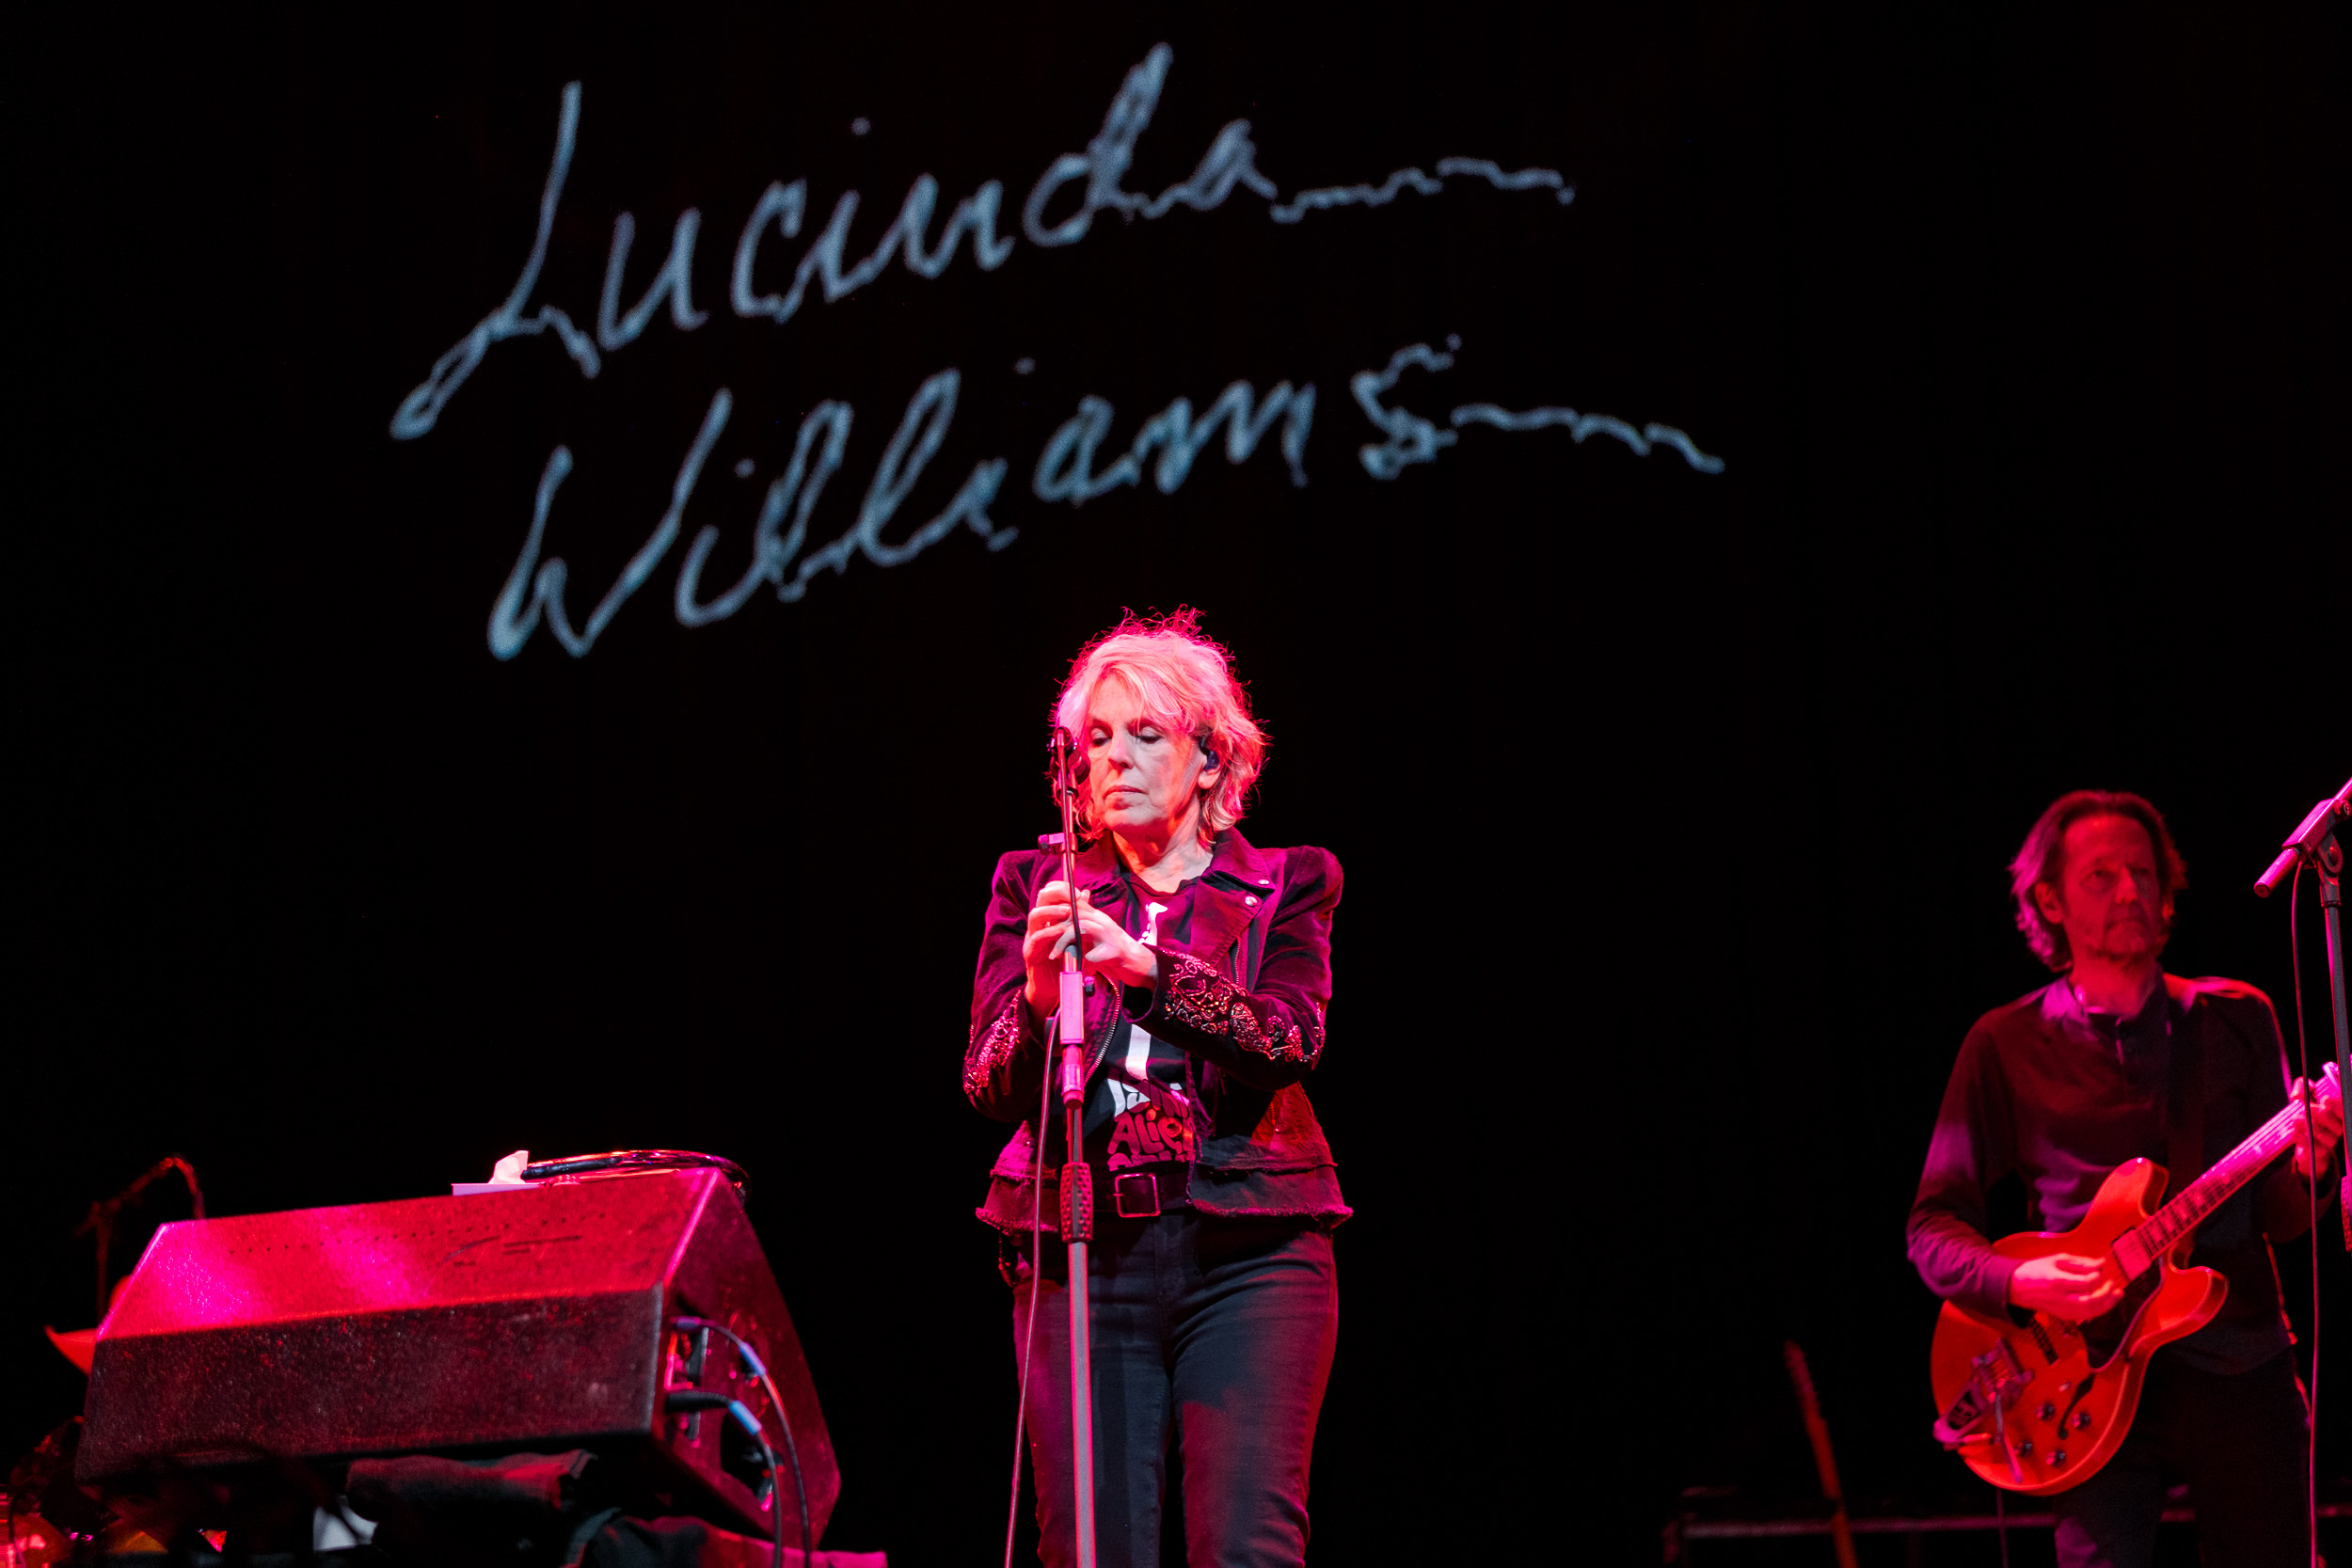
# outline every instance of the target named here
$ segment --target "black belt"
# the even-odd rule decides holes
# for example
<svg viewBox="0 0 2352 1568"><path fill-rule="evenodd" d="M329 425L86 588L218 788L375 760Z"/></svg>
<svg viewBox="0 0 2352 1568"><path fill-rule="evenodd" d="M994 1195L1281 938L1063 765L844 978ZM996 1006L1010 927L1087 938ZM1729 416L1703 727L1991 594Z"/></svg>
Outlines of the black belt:
<svg viewBox="0 0 2352 1568"><path fill-rule="evenodd" d="M1113 1208L1119 1217L1127 1219L1156 1218L1166 1212L1153 1172L1122 1172L1112 1177ZM1016 1284L1016 1265L1022 1259L1032 1259L1026 1230L1017 1233L1000 1232L998 1269L1007 1286Z"/></svg>
<svg viewBox="0 0 2352 1568"><path fill-rule="evenodd" d="M1113 1178L1112 1184L1115 1212L1121 1218L1157 1217L1163 1211L1155 1178L1152 1172L1120 1173Z"/></svg>

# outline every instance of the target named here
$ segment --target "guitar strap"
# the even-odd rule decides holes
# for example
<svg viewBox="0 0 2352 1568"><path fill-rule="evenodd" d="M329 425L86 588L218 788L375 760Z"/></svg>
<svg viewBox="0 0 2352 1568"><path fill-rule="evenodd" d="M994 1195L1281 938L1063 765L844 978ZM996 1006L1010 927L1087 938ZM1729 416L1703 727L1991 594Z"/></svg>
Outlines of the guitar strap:
<svg viewBox="0 0 2352 1568"><path fill-rule="evenodd" d="M2168 1183L2163 1196L2169 1200L2205 1170L2204 1146L2205 1057L2203 1033L2210 1009L2200 1007L2193 995L2179 1026L2169 1030L2170 1078L2168 1113Z"/></svg>

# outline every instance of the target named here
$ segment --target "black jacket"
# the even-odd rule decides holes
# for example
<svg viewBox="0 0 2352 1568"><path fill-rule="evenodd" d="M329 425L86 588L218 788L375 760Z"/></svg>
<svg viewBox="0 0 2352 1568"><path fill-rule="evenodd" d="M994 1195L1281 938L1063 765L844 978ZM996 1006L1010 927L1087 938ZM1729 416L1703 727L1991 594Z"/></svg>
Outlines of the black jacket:
<svg viewBox="0 0 2352 1568"><path fill-rule="evenodd" d="M1095 1065L1120 1017L1188 1053L1199 1070L1193 1108L1200 1153L1189 1184L1193 1208L1212 1216L1309 1216L1332 1225L1347 1217L1329 1149L1302 1083L1321 1057L1330 990L1329 937L1343 879L1337 859L1319 847L1259 851L1231 829L1217 838L1211 865L1197 883L1189 952L1163 951L1160 978L1152 989L1097 986L1087 1011L1089 1055ZM1042 1030L1023 1004L1022 935L1038 890L1059 877L1058 854L1023 849L998 862L976 975L964 1072L964 1092L977 1109L997 1120L1022 1122L996 1161L979 1216L1009 1234L1029 1229L1035 1127L1048 1053ZM1115 914L1129 893L1106 837L1078 856L1078 878L1098 907ZM1043 1226L1057 1229L1057 1171L1064 1141L1058 1115L1048 1115Z"/></svg>

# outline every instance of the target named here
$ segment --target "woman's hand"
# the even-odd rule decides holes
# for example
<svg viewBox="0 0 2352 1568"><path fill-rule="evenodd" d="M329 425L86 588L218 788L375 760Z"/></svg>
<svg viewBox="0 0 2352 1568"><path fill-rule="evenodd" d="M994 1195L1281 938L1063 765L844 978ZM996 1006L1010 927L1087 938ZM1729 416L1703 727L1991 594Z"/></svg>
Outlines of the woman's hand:
<svg viewBox="0 0 2352 1568"><path fill-rule="evenodd" d="M1068 886L1057 879L1041 888L1027 919L1022 950L1028 979L1024 997L1033 1017L1041 1022L1058 1006L1058 974L1072 913ZM1085 972L1103 975L1120 986L1153 986L1158 976L1157 953L1130 937L1117 921L1094 908L1087 892L1079 891L1077 910L1081 967Z"/></svg>

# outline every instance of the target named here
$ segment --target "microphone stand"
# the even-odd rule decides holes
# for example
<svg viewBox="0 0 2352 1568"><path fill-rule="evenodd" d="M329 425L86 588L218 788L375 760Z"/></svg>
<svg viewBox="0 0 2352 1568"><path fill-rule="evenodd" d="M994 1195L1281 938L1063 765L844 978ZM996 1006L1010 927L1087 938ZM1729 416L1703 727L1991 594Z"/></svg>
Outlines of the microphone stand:
<svg viewBox="0 0 2352 1568"><path fill-rule="evenodd" d="M1076 866L1075 799L1078 784L1073 736L1057 724L1052 740L1054 782L1061 811L1061 878L1071 901L1070 941L1062 955L1055 1036L1060 1049L1060 1086L1065 1117L1066 1158L1059 1179L1061 1233L1067 1244L1073 1471L1077 1568L1096 1568L1089 1258L1092 1212L1091 1174L1083 1151L1083 1104L1088 1076L1084 998L1087 985L1081 971Z"/></svg>
<svg viewBox="0 0 2352 1568"><path fill-rule="evenodd" d="M2352 824L2352 780L2333 797L2318 803L2282 847L2280 852L2255 885L2255 894L2265 897L2302 864L2313 870L2320 885L2333 1013L2334 1039L2340 1080L2352 1085L2352 1028L2348 1028L2341 919L2343 850L2339 833ZM2339 1198L2347 1251L2352 1253L2352 1158L2348 1158Z"/></svg>

